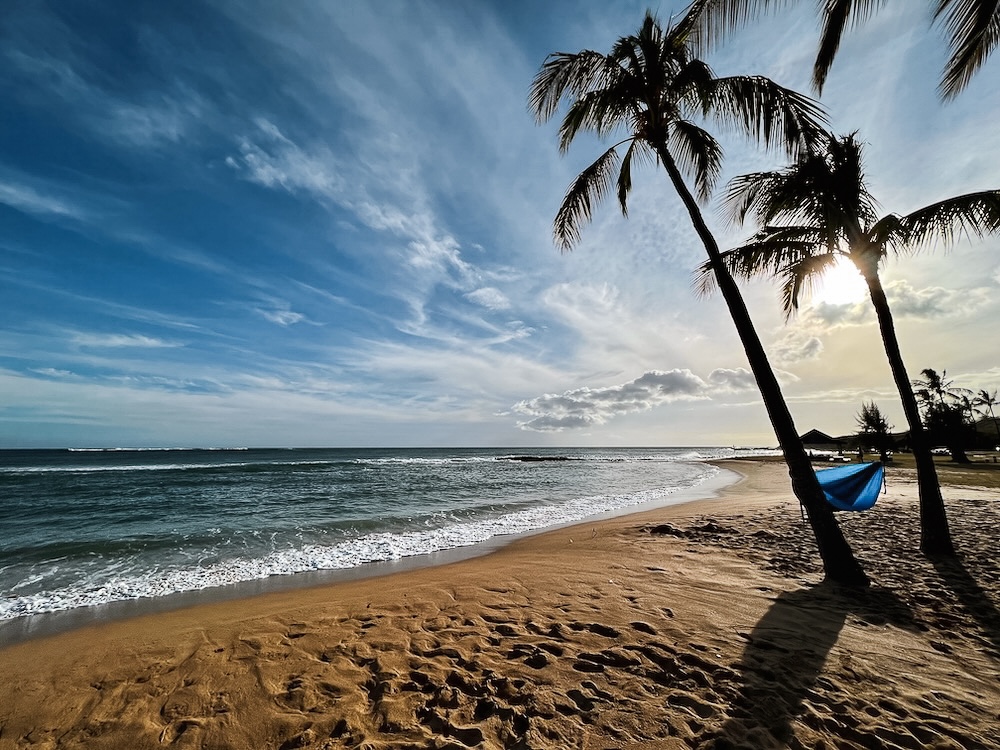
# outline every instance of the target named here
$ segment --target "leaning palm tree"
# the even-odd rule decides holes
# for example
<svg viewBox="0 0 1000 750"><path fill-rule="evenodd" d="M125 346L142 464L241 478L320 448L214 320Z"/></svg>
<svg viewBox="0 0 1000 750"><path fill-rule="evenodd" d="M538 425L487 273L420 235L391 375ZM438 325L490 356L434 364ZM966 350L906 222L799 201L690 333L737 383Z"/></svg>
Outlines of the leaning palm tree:
<svg viewBox="0 0 1000 750"><path fill-rule="evenodd" d="M686 209L714 269L788 465L793 490L807 511L828 579L852 585L867 585L867 578L850 549L823 494L735 282L720 261L720 250L702 215L698 200L684 177L692 178L698 198L707 198L720 171L722 150L715 138L693 122L695 118L712 117L718 123L770 143L781 140L792 154L820 130L822 115L815 102L760 76L716 77L706 63L693 57L689 45L693 21L707 0L696 0L681 19L664 29L650 12L636 34L619 39L607 55L592 51L552 54L546 59L532 85L529 103L539 123L550 120L565 99L568 105L560 127L560 148L564 153L579 133L589 131L602 139L619 131L623 136L572 182L554 220L554 237L563 250L571 250L597 202L614 189L626 216L633 161L661 164Z"/></svg>
<svg viewBox="0 0 1000 750"><path fill-rule="evenodd" d="M946 99L954 98L966 87L973 76L989 57L1000 38L1000 4L995 0L933 0L935 21L941 21L947 30L950 54L939 87L942 96ZM820 93L836 55L845 27L863 22L885 4L885 0L827 0L819 3L822 27L813 73L813 83ZM774 7L788 4L790 0L712 0L698 22L706 42L723 37L745 22ZM907 5L913 7L912 0L906 0Z"/></svg>
<svg viewBox="0 0 1000 750"><path fill-rule="evenodd" d="M862 147L854 134L839 138L829 133L818 148L806 149L784 170L743 175L730 182L724 202L732 221L742 222L751 214L762 228L748 243L723 254L723 261L733 274L745 278L765 274L781 279L782 306L789 317L796 309L803 289L842 257L851 261L865 280L876 314L894 381L900 395L917 466L921 517L921 549L928 554L949 554L954 552L936 471L914 393L905 368L888 301L878 271L890 255L911 252L938 241L947 246L963 233L978 236L1000 229L1000 191L985 191L947 199L902 216L891 214L878 218L875 201L866 188L862 162ZM701 268L703 290L712 286L714 266L707 264Z"/></svg>

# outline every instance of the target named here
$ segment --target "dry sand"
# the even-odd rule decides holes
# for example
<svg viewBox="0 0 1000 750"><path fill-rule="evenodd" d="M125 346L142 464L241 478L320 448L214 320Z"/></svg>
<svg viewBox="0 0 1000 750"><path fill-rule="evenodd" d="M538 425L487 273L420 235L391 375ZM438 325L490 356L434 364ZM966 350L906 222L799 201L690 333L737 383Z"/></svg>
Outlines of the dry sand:
<svg viewBox="0 0 1000 750"><path fill-rule="evenodd" d="M1000 588L995 545L1000 516L996 489L949 487L945 495L961 557L957 562L933 564L917 552L916 486L904 470L890 474L888 493L870 513L841 515L845 531L876 585L860 595L822 584L811 534L790 494L783 465L763 462L728 462L747 478L717 498L525 538L489 556L382 578L199 607L84 629L0 650L0 748L536 748L999 748L1000 744Z"/></svg>

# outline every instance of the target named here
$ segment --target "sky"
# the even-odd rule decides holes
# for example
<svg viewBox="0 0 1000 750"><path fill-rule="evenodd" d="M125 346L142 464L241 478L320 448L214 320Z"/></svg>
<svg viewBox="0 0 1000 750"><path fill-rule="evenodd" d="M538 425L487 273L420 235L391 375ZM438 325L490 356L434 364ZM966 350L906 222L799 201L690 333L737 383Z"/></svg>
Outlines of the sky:
<svg viewBox="0 0 1000 750"><path fill-rule="evenodd" d="M339 0L13 1L0 18L0 447L473 446L773 446L776 442L722 297L700 296L692 283L705 254L662 170L650 166L637 174L626 220L613 200L599 208L573 252L562 254L552 242L552 220L570 181L606 147L588 135L561 156L554 122L538 125L526 105L531 79L551 52L608 51L616 38L636 31L648 6L666 23L683 2L657 2ZM866 145L866 177L884 212L904 213L953 195L1000 187L1000 54L991 59L956 100L942 104L935 89L947 50L927 4L896 1L846 37L820 100L836 133L856 132ZM762 279L743 291L800 432L853 433L862 402L874 400L899 430L905 427L874 319L859 281L849 276L816 289L792 320L785 322L774 285ZM1000 237L888 261L883 273L909 374L931 367L974 390L999 388ZM759 73L806 93L818 30L812 2L752 24L705 57L718 75ZM784 156L726 134L724 178L784 165ZM723 248L737 245L751 230L729 225L711 200L704 211Z"/></svg>

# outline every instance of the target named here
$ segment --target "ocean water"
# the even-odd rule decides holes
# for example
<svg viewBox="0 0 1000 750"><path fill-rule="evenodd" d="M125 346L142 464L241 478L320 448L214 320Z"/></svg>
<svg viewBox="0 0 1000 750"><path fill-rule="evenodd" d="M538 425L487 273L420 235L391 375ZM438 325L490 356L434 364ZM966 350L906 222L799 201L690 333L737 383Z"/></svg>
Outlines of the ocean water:
<svg viewBox="0 0 1000 750"><path fill-rule="evenodd" d="M0 622L132 600L149 599L305 572L352 569L367 564L457 549L513 535L669 501L681 491L695 488L718 472L704 460L762 452L731 448L699 449L573 449L551 450L423 449L56 450L0 452Z"/></svg>

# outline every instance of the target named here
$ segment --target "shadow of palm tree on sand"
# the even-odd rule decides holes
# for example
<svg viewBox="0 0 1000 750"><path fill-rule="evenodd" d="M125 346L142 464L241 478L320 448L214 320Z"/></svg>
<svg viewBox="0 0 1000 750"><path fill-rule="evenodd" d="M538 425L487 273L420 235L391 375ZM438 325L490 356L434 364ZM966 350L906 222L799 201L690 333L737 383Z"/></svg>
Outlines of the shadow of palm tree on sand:
<svg viewBox="0 0 1000 750"><path fill-rule="evenodd" d="M784 747L794 738L793 721L803 712L805 700L825 678L821 676L830 651L836 643L850 613L872 624L891 624L908 629L916 629L910 610L895 594L883 589L855 591L824 582L818 585L780 594L746 639L747 645L737 666L741 674L741 685L728 719L715 739L714 747L718 750L740 747Z"/></svg>

